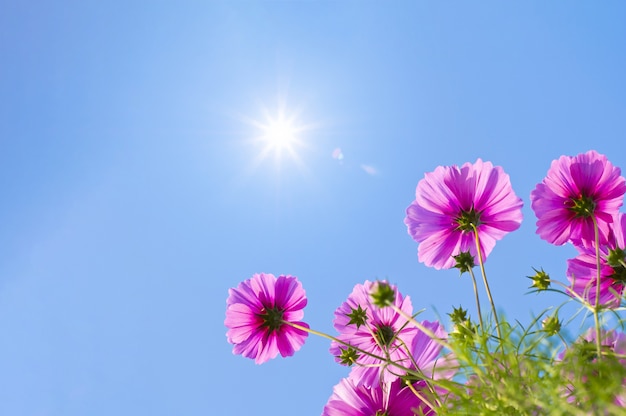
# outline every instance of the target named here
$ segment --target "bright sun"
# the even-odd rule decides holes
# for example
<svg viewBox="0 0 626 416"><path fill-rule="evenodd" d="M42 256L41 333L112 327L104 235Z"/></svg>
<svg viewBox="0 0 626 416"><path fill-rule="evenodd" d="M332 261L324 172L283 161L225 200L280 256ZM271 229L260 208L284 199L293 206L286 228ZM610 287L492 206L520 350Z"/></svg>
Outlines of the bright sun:
<svg viewBox="0 0 626 416"><path fill-rule="evenodd" d="M256 138L263 146L262 150L258 157L259 162L269 156L273 155L275 162L279 163L285 153L292 159L298 161L299 159L296 149L303 145L300 135L307 128L298 123L295 116L288 116L284 110L280 109L272 116L266 112L264 122L254 122L255 126L260 130L260 135Z"/></svg>
<svg viewBox="0 0 626 416"><path fill-rule="evenodd" d="M254 119L248 118L243 120L255 129L254 135L250 137L249 141L259 152L254 158L251 167L255 168L266 162L272 162L279 171L285 165L305 167L300 153L309 147L305 136L308 131L316 127L312 124L303 124L299 116L301 112L297 109L288 110L285 100L279 98L277 107L271 109L266 107L261 108L261 117Z"/></svg>
<svg viewBox="0 0 626 416"><path fill-rule="evenodd" d="M290 120L285 119L284 116L281 116L275 120L269 120L267 125L263 126L264 134L263 139L266 143L266 145L279 152L283 150L290 150L297 139L296 137L297 129Z"/></svg>

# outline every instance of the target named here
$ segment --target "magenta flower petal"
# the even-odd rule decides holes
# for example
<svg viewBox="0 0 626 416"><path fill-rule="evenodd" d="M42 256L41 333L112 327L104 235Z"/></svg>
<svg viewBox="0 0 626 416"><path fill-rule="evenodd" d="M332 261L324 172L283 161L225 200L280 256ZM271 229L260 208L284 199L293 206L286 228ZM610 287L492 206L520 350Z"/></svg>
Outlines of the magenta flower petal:
<svg viewBox="0 0 626 416"><path fill-rule="evenodd" d="M348 298L335 312L334 326L339 333L338 339L354 347L380 357L388 357L395 362L409 369L415 369L414 362L424 373L432 373L437 358L441 350L441 346L431 339L403 316L390 307L381 308L373 304L371 296L375 283L367 281L363 284L357 284ZM359 352L358 357L353 364L349 377L357 385L375 386L381 382L386 383L396 380L399 374L405 374L403 369L392 366L388 367L383 360ZM402 296L395 286L390 285L396 294L394 305L410 317L413 313L410 298ZM336 361L342 363L342 358L348 347L334 340L331 344L330 352L336 357ZM437 322L422 321L422 324L433 331L440 339L445 339L447 335L442 326ZM358 316L358 311L362 311L362 320L354 319Z"/></svg>
<svg viewBox="0 0 626 416"><path fill-rule="evenodd" d="M257 274L241 283L235 288L229 289L229 296L227 302L225 325L228 329L226 334L228 342L234 344L233 353L254 359L258 365L274 358L280 353L283 357L292 356L305 342L308 332L292 327L284 322L296 324L308 328L307 324L301 321L304 313L303 309L307 303L307 298L300 282L295 277L282 275L276 278L273 274Z"/></svg>
<svg viewBox="0 0 626 416"><path fill-rule="evenodd" d="M592 150L574 157L563 156L553 161L546 177L531 193L531 206L537 217L537 233L543 239L555 245L561 245L569 241L589 247L595 240L594 235L593 216L596 219L599 231L600 243L606 242L613 216L617 213L623 202L623 198L626 191L626 181L621 175L620 169L612 165L605 156Z"/></svg>
<svg viewBox="0 0 626 416"><path fill-rule="evenodd" d="M333 392L322 412L322 416L372 416L376 415L397 416L430 415L436 414L433 410L413 393L408 386L403 386L402 381L398 379L394 382L381 386L370 387L356 384L350 378L343 379L333 388ZM422 381L412 386L418 391L426 389Z"/></svg>
<svg viewBox="0 0 626 416"><path fill-rule="evenodd" d="M626 214L618 213L613 220L608 235L607 242L599 246L600 264L599 304L612 308L619 307L623 296L626 283L626 268L618 261L626 262ZM578 247L580 254L573 259L568 259L567 277L571 284L570 290L580 296L593 306L596 302L597 284L597 265L595 243L588 247L582 246Z"/></svg>
<svg viewBox="0 0 626 416"><path fill-rule="evenodd" d="M410 349L410 353L415 362L408 367L414 370L418 370L423 373L426 377L433 378L441 378L439 377L449 378L453 375L454 371L450 375L450 370L452 367L452 361L450 357L441 359L440 355L443 347L428 335L419 330L413 338ZM420 323L435 335L439 339L445 340L447 337L447 333L442 325L436 321L433 322L425 320Z"/></svg>
<svg viewBox="0 0 626 416"><path fill-rule="evenodd" d="M355 347L381 357L388 355L392 359L400 364L409 365L408 353L400 345L410 345L411 341L417 330L413 325L407 325L406 319L389 307L379 308L373 304L370 295L375 283L367 281L363 284L357 284L348 298L335 312L334 326L339 333L337 338ZM361 353L349 376L359 384L374 385L379 383L381 376L384 381L392 381L398 377L384 369L384 363L379 360ZM409 296L405 298L396 290L395 286L391 286L396 292L395 305L410 316L413 312ZM330 351L336 358L336 362L341 362L341 356L346 347L338 342L332 341ZM364 324L354 324L351 317L357 309L365 312Z"/></svg>
<svg viewBox="0 0 626 416"><path fill-rule="evenodd" d="M508 175L499 167L479 159L473 164L467 163L462 166L438 167L432 172L426 173L424 178L417 185L415 201L407 208L405 222L408 232L414 240L418 242L418 260L428 266L438 269L453 267L456 263L453 256L469 251L473 256L477 256L474 232L471 223L477 228L483 260L487 258L498 240L508 233L519 228L522 220L522 200L516 196L512 189Z"/></svg>

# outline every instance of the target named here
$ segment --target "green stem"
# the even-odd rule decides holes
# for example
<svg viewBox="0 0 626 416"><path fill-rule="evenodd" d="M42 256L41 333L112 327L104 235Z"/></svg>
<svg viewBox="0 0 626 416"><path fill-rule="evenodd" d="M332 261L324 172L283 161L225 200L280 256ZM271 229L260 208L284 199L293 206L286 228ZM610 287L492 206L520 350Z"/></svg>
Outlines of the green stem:
<svg viewBox="0 0 626 416"><path fill-rule="evenodd" d="M440 338L428 328L423 325L412 316L408 314L394 304L389 305L396 312L405 318L407 322L411 322L431 339L440 345L445 348L451 349L451 346L447 342ZM424 379L429 390L437 402L440 407L441 403L434 388L428 380L430 378L434 378L434 368L433 373L430 377L426 377L418 367L413 356L409 352L409 356L414 366L418 369L417 372L421 374L423 379ZM428 403L424 398L419 395L415 389L411 386L410 388L419 398ZM433 406L429 404L430 408L434 408ZM405 346L408 353L408 347Z"/></svg>
<svg viewBox="0 0 626 416"><path fill-rule="evenodd" d="M475 275L472 268L471 270L471 268L468 270L472 280L475 297L475 299L477 307L477 313L479 318L480 326L484 330L484 326L482 317L480 304L479 297Z"/></svg>
<svg viewBox="0 0 626 416"><path fill-rule="evenodd" d="M601 332L600 322L599 317L600 306L599 302L600 294L601 270L601 263L599 245L599 230L597 222L595 215L591 216L593 222L594 228L594 232L596 263L597 268L596 281L596 289L595 304L593 310L592 308L596 330L596 341L597 355L600 359L602 347Z"/></svg>
<svg viewBox="0 0 626 416"><path fill-rule="evenodd" d="M428 400L415 389L411 383L406 383L409 388L414 394L417 397L429 407L433 409L437 408ZM438 407L441 407L441 402L437 399L436 399L438 403Z"/></svg>
<svg viewBox="0 0 626 416"><path fill-rule="evenodd" d="M443 347L450 349L450 345L442 339L436 336L436 334L416 320L415 318L405 312L395 305L387 305L399 314L409 321L410 321L421 331L434 341Z"/></svg>
<svg viewBox="0 0 626 416"><path fill-rule="evenodd" d="M486 274L484 266L484 260L482 256L482 252L479 238L477 228L473 223L472 226L475 238L475 243L478 255L481 272L483 280L488 297L490 303L496 326L496 329L501 343L502 341L502 336L500 327L495 306L491 293Z"/></svg>
<svg viewBox="0 0 626 416"><path fill-rule="evenodd" d="M399 339L399 342L406 352L410 360L412 365L417 369L416 371L420 374L422 379L424 380L427 387L432 396L436 400L439 407L441 406L441 402L437 396L435 389L432 384L429 380L430 377L425 376L423 372L419 367L408 346L404 342L403 340ZM434 408L435 407L421 395L417 391L410 382L406 383L415 395L423 401L427 403L429 407ZM434 371L432 376L434 379ZM398 375L400 377L402 376Z"/></svg>
<svg viewBox="0 0 626 416"><path fill-rule="evenodd" d="M393 361L388 358L382 357L370 352L354 346L333 336L315 330L295 323L283 320L282 322L287 325L305 332L325 338L351 348L362 354L367 355L389 365L392 365L407 373L407 375L420 376L420 374L414 370L408 368Z"/></svg>

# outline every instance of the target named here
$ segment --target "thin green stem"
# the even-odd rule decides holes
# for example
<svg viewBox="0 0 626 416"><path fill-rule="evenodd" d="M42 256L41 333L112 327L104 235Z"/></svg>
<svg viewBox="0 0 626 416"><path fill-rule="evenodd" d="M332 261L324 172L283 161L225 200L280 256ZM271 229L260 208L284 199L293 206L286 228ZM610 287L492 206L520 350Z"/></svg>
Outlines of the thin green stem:
<svg viewBox="0 0 626 416"><path fill-rule="evenodd" d="M431 339L443 347L450 349L450 345L445 341L437 336L433 331L423 325L412 316L408 314L392 303L390 306L399 314L405 318L407 322L411 322ZM430 378L425 376L422 371L418 368L417 364L414 359L414 358L405 345L407 351L413 365L417 368L417 372L421 374L429 390L439 405L441 407L441 403L434 388L429 381ZM407 384L415 394L432 408L435 408L431 404L418 394L416 390L408 382ZM433 373L431 377L434 377L434 368Z"/></svg>
<svg viewBox="0 0 626 416"><path fill-rule="evenodd" d="M564 348L566 348L568 347L568 343L567 342L564 338L560 332L558 333L557 334L558 338L562 341Z"/></svg>
<svg viewBox="0 0 626 416"><path fill-rule="evenodd" d="M501 343L502 341L502 336L497 314L494 302L491 293L486 274L484 266L484 261L483 257L479 238L477 228L474 224L472 224L473 232L474 232L476 249L478 254L479 262L480 267L483 280L488 297L490 303L496 326L496 329Z"/></svg>
<svg viewBox="0 0 626 416"><path fill-rule="evenodd" d="M478 315L481 328L484 329L484 325L482 317L480 303L476 280L475 275L472 268L471 270L471 268L468 270L472 280L475 297L475 299L477 307L477 313Z"/></svg>
<svg viewBox="0 0 626 416"><path fill-rule="evenodd" d="M410 315L405 312L395 305L391 304L393 305L388 305L395 311L409 321L410 321L420 330L424 333L430 338L437 343L443 347L450 349L450 345L445 341L441 338L437 337L433 331L426 327L415 319Z"/></svg>
<svg viewBox="0 0 626 416"><path fill-rule="evenodd" d="M405 383L414 394L417 397L429 407L433 409L437 408L428 400L415 389L413 385L409 382L410 383ZM437 398L438 406L439 407L441 407L441 403Z"/></svg>
<svg viewBox="0 0 626 416"><path fill-rule="evenodd" d="M386 357L382 357L378 355L354 346L333 336L327 334L295 323L283 320L283 323L292 327L311 334L319 336L338 343L351 348L362 354L367 355L380 361L398 368L407 373L407 375L417 376L421 375L414 370L406 367L393 361Z"/></svg>
<svg viewBox="0 0 626 416"><path fill-rule="evenodd" d="M432 384L429 380L429 377L426 377L423 372L419 367L408 346L404 342L403 340L399 339L399 342L406 352L413 366L416 370L421 376L425 383L429 391L438 403L438 406L441 406L441 402L437 396L435 389ZM410 382L406 383L415 394L418 397L427 403L432 408L434 407L419 394L414 388ZM434 372L432 376L434 378ZM400 377L402 375L397 375Z"/></svg>
<svg viewBox="0 0 626 416"><path fill-rule="evenodd" d="M601 271L601 263L599 245L599 230L597 222L595 215L591 216L593 222L594 228L594 235L595 249L597 273L596 274L596 289L595 304L593 310L592 308L596 330L596 342L597 354L600 358L602 349L601 330L599 317L600 305L600 293Z"/></svg>

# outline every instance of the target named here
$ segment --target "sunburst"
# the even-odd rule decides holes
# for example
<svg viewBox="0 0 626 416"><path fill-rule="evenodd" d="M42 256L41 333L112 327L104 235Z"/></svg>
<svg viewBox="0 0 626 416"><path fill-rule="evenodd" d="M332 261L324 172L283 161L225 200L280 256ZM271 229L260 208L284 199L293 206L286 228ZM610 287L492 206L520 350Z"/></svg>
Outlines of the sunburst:
<svg viewBox="0 0 626 416"><path fill-rule="evenodd" d="M262 144L261 151L257 158L257 163L273 156L274 160L277 165L287 156L296 162L300 162L298 151L304 144L301 135L307 128L297 120L296 116L287 113L282 107L273 113L265 110L265 116L263 121L256 121L252 123L260 132L255 141Z"/></svg>

